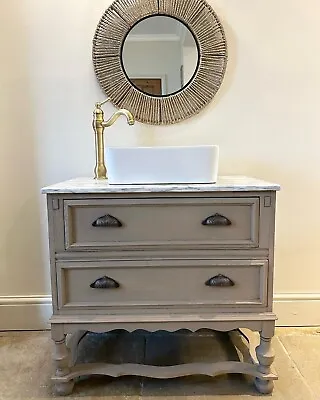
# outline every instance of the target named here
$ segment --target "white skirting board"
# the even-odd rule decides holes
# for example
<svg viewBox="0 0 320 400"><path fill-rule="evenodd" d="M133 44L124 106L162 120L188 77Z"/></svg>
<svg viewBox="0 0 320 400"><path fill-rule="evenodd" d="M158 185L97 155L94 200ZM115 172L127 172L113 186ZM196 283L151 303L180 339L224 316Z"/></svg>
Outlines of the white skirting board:
<svg viewBox="0 0 320 400"><path fill-rule="evenodd" d="M274 295L274 311L278 318L277 326L320 326L320 293L279 293Z"/></svg>
<svg viewBox="0 0 320 400"><path fill-rule="evenodd" d="M52 314L52 300L50 295L36 295L32 296L0 296L0 330L41 330L50 329L50 325L48 321Z"/></svg>
<svg viewBox="0 0 320 400"><path fill-rule="evenodd" d="M51 329L48 321L52 314L51 295L35 295L33 296L0 296L0 330L40 330ZM320 326L320 293L291 293L281 294L274 295L274 311L278 317L277 326Z"/></svg>

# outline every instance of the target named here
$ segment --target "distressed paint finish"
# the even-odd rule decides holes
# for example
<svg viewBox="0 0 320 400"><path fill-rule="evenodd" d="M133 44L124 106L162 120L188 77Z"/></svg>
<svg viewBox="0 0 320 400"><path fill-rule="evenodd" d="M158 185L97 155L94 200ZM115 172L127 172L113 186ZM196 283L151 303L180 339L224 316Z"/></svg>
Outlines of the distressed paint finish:
<svg viewBox="0 0 320 400"><path fill-rule="evenodd" d="M53 338L56 347L55 360L57 371L53 378L58 394L70 393L75 378L82 375L98 374L116 376L131 374L162 378L199 374L214 376L226 373L242 373L254 376L257 390L263 393L270 393L276 376L270 369L273 359L271 344L276 316L272 313L275 203L277 185L245 177L227 177L220 179L217 185L200 185L125 187L117 187L85 180L72 180L44 189L48 199L49 233L53 303L54 312L51 319ZM260 332L261 342L254 362L226 362L213 365L201 363L169 367L95 364L75 365L78 337L87 331L102 332L120 328L130 331L138 329L153 331L163 329L174 331L183 328L195 331L201 328L228 331L245 328ZM120 220L122 225L116 228L91 226L93 222L109 213ZM202 222L217 213L229 219L231 224L204 226ZM221 276L233 284L208 286L207 282ZM118 283L114 289L92 284L107 279ZM70 336L71 352L65 342L65 335ZM254 354L252 346L247 352Z"/></svg>

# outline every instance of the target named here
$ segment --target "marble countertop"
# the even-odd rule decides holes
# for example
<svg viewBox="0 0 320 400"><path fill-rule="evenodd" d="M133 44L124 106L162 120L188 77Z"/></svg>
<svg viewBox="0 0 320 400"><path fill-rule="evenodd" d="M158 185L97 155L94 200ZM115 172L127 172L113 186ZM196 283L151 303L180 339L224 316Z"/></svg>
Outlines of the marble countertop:
<svg viewBox="0 0 320 400"><path fill-rule="evenodd" d="M280 186L277 184L250 177L242 176L220 176L216 184L166 184L138 185L111 185L105 180L95 180L92 178L77 178L55 184L42 188L41 193L47 194L62 193L115 193L172 192L206 192L229 191L259 191L280 190Z"/></svg>

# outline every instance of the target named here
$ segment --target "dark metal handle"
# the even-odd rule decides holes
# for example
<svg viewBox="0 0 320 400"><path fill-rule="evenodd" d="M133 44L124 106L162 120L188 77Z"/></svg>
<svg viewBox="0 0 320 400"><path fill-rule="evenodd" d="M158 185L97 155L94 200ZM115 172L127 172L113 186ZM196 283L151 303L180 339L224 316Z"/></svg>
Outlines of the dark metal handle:
<svg viewBox="0 0 320 400"><path fill-rule="evenodd" d="M213 215L208 217L203 221L202 220L202 225L207 226L226 226L231 225L231 221L226 217L220 214L217 213Z"/></svg>
<svg viewBox="0 0 320 400"><path fill-rule="evenodd" d="M91 283L90 286L91 288L100 289L115 289L120 287L120 285L118 282L111 278L106 276L104 276Z"/></svg>
<svg viewBox="0 0 320 400"><path fill-rule="evenodd" d="M205 283L206 286L215 287L230 287L235 285L235 283L229 278L221 274L220 274L211 278L207 281Z"/></svg>
<svg viewBox="0 0 320 400"><path fill-rule="evenodd" d="M100 217L92 223L92 226L95 227L122 227L122 223L116 218L113 216L109 214Z"/></svg>

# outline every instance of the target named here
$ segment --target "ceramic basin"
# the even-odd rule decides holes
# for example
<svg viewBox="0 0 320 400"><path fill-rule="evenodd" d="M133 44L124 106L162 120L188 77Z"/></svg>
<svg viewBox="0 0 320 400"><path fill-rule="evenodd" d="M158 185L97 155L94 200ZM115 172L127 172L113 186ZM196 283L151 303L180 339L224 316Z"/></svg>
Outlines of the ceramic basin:
<svg viewBox="0 0 320 400"><path fill-rule="evenodd" d="M155 147L107 147L106 152L106 160L109 184L180 184L213 183L217 182L219 154L219 147L214 145L208 145L204 146Z"/></svg>

